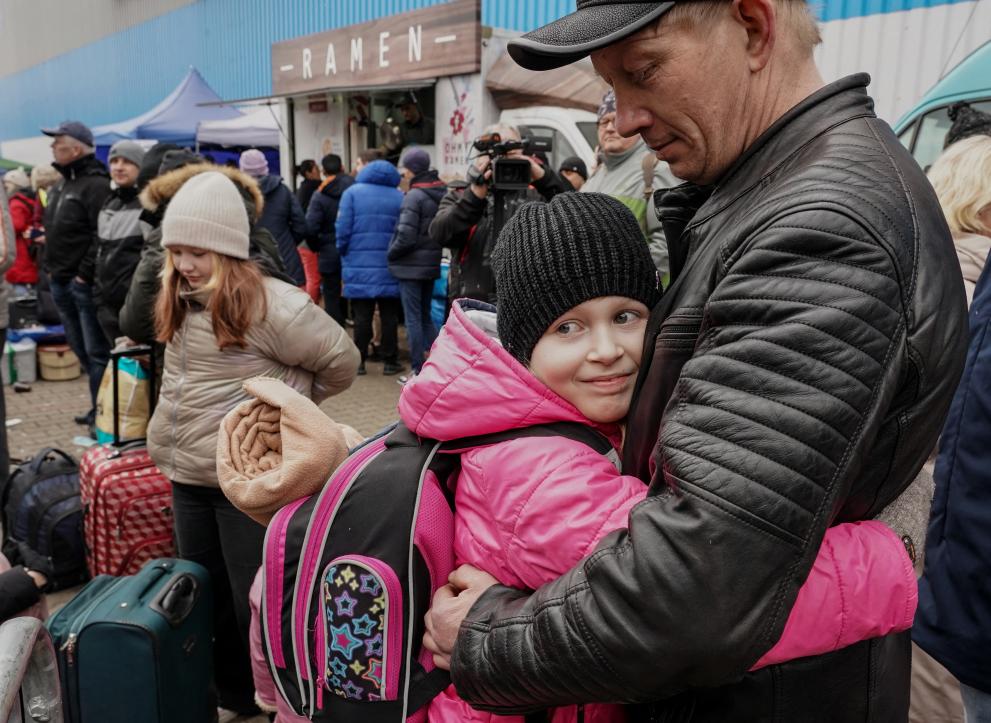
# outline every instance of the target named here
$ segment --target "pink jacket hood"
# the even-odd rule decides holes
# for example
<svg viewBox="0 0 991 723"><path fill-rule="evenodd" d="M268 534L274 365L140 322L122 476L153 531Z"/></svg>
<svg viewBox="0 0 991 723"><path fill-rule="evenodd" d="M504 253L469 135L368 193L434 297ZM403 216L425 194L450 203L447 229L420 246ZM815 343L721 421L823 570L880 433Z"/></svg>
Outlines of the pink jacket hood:
<svg viewBox="0 0 991 723"><path fill-rule="evenodd" d="M508 353L495 338L495 307L468 299L456 301L423 369L403 390L398 406L400 417L409 429L420 436L443 440L494 433L539 424L567 421L588 424L604 434L618 447L622 433L617 425L599 425L591 423L578 409L537 380L530 371Z"/></svg>

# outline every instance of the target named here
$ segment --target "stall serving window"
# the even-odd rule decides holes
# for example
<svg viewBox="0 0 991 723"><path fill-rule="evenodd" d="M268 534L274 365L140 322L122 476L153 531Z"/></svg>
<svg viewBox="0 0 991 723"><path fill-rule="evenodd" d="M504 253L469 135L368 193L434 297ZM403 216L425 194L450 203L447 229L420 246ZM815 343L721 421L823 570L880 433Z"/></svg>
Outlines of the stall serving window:
<svg viewBox="0 0 991 723"><path fill-rule="evenodd" d="M433 116L435 89L433 85L414 89L382 91L371 90L355 92L350 95L350 130L352 157L366 148L378 148L385 158L395 163L399 161L402 151L410 145L433 146L435 142L435 120Z"/></svg>

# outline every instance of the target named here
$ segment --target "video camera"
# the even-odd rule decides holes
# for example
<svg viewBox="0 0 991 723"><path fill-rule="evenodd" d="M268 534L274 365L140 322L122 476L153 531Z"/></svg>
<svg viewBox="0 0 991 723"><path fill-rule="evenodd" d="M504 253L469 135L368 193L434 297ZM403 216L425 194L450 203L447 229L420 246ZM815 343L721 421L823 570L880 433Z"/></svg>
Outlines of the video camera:
<svg viewBox="0 0 991 723"><path fill-rule="evenodd" d="M553 145L552 139L532 136L527 136L522 140L508 139L504 141L499 133L490 133L478 137L473 143L474 149L481 155L489 155L493 159L491 164L492 172L491 178L488 182L497 191L526 191L531 181L531 169L529 159L516 157L510 158L506 156L513 150L522 150L524 157L537 152L551 153ZM479 179L469 179L477 183L483 182Z"/></svg>

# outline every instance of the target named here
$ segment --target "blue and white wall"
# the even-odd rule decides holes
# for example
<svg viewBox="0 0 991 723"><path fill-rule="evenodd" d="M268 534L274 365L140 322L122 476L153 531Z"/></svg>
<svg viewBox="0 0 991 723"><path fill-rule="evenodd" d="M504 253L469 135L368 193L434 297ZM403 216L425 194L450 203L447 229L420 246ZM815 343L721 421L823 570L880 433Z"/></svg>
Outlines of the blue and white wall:
<svg viewBox="0 0 991 723"><path fill-rule="evenodd" d="M127 119L148 109L170 92L193 64L224 99L264 96L271 92L270 47L273 42L433 5L443 0L71 0L2 0L0 14L0 154L30 162L46 159L47 150L36 129L72 117L96 125ZM948 69L991 36L991 0L828 0L817 4L826 40L817 57L828 80L863 69L874 77L872 89L880 115L893 123ZM525 32L574 9L574 0L483 0L483 24Z"/></svg>

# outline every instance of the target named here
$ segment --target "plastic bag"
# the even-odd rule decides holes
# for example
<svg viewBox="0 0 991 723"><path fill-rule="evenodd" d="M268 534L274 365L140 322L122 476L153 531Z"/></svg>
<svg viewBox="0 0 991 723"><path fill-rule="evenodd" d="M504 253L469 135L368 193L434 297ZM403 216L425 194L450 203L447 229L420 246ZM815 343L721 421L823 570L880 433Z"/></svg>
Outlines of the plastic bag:
<svg viewBox="0 0 991 723"><path fill-rule="evenodd" d="M119 423L120 443L145 438L149 417L149 376L136 358L126 357L118 360L118 397L116 407ZM95 426L97 442L106 443L114 441L113 369L112 364L106 368L97 397Z"/></svg>

